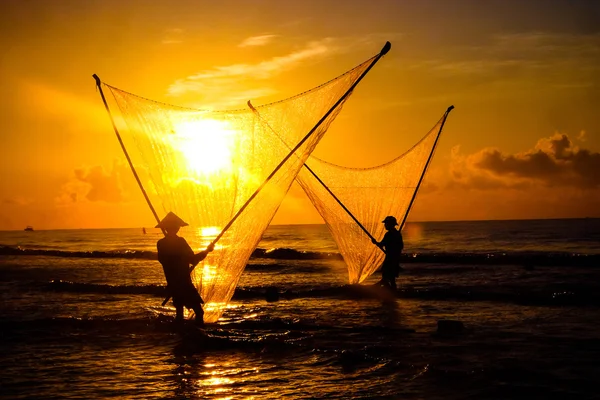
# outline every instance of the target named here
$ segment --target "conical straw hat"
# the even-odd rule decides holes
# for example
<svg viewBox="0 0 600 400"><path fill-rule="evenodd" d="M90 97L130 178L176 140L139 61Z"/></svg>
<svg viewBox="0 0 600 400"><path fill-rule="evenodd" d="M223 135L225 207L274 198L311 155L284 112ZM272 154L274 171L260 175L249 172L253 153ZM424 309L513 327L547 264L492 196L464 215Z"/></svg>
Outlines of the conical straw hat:
<svg viewBox="0 0 600 400"><path fill-rule="evenodd" d="M394 224L395 225L399 225L395 217L393 216L388 216L381 222L385 223L389 222Z"/></svg>
<svg viewBox="0 0 600 400"><path fill-rule="evenodd" d="M163 228L176 226L181 227L188 226L188 224L182 220L182 219L172 212L169 212L156 226L156 228Z"/></svg>

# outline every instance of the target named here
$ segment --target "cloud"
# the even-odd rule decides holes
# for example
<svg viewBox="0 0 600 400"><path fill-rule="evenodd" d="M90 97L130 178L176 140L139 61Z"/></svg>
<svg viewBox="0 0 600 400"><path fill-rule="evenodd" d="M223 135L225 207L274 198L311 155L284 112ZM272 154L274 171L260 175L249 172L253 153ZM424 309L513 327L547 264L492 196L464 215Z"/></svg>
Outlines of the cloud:
<svg viewBox="0 0 600 400"><path fill-rule="evenodd" d="M492 52L501 52L509 54L541 54L548 55L552 54L556 58L561 58L567 55L577 55L581 57L597 57L600 52L600 34L566 34L535 31L533 32L527 32L497 35L493 36L493 49L488 49Z"/></svg>
<svg viewBox="0 0 600 400"><path fill-rule="evenodd" d="M235 92L231 91L230 92L220 91L226 99L218 102L212 102L212 107L216 106L221 109L225 109L238 106L241 104L245 104L249 99L256 99L272 95L278 92L275 89L264 87L262 88L244 90L240 90ZM205 105L207 104L197 103L190 103L188 107L199 109L211 109Z"/></svg>
<svg viewBox="0 0 600 400"><path fill-rule="evenodd" d="M549 78L548 85L564 88L586 88L594 85L594 77L600 69L600 65L597 61L600 56L600 34L561 34L541 32L526 32L491 36L484 46L466 46L449 48L447 57L418 61L406 66L412 69L427 69L439 75L461 76L468 77L472 75L485 77L498 80L502 76L512 76L522 74L530 78L532 73L539 78L542 71ZM451 61L460 56L461 62ZM556 79L560 76L561 80Z"/></svg>
<svg viewBox="0 0 600 400"><path fill-rule="evenodd" d="M62 205L66 205L83 201L117 203L126 201L126 196L121 184L121 173L125 172L125 167L122 163L115 162L111 171L106 171L103 166L98 165L90 167L85 167L74 169L72 178L62 186L60 195L55 199L57 204Z"/></svg>
<svg viewBox="0 0 600 400"><path fill-rule="evenodd" d="M256 100L260 97L271 96L279 93L272 81L278 76L300 67L306 67L331 57L353 52L373 51L375 46L384 44L383 38L398 38L402 35L390 33L365 35L358 37L330 37L319 40L308 42L293 51L255 63L240 63L216 66L174 81L167 89L167 95L180 98L179 101L191 107L206 109L223 109L231 106L240 107L240 102L234 100L242 99L244 104L248 99ZM246 39L243 43L253 43L257 45L271 39L276 35L264 35Z"/></svg>
<svg viewBox="0 0 600 400"><path fill-rule="evenodd" d="M12 196L14 197L9 197L1 199L0 201L0 205L3 206L11 205L18 206L26 206L34 203L36 201L32 199L19 196Z"/></svg>
<svg viewBox="0 0 600 400"><path fill-rule="evenodd" d="M167 29L164 34L164 36L161 42L163 44L176 44L181 43L183 42L182 38L183 30L178 28L174 28L170 29Z"/></svg>
<svg viewBox="0 0 600 400"><path fill-rule="evenodd" d="M244 47L263 46L267 44L273 40L274 38L278 36L279 35L261 35L259 36L255 36L249 37L243 40L238 46L239 47Z"/></svg>
<svg viewBox="0 0 600 400"><path fill-rule="evenodd" d="M30 107L35 108L37 114L42 113L54 117L68 117L64 122L73 128L79 130L84 126L89 126L91 119L95 122L106 120L106 113L103 107L99 107L96 99L92 100L93 97L83 97L75 93L45 84L29 80L20 81L19 95ZM72 118L75 114L82 118Z"/></svg>
<svg viewBox="0 0 600 400"><path fill-rule="evenodd" d="M456 147L452 150L450 171L451 181L450 186L458 186L485 190L503 187L520 189L543 186L548 187L573 187L585 189L600 187L600 153L595 152L575 146L567 134L557 134L550 137L540 139L534 147L527 151L514 154L507 154L495 148L486 148L467 156L460 154L460 148Z"/></svg>
<svg viewBox="0 0 600 400"><path fill-rule="evenodd" d="M214 88L219 89L224 87L233 88L244 80L266 80L285 71L292 69L309 60L314 61L331 55L339 50L332 39L322 39L324 40L310 42L301 49L282 56L275 57L255 64L237 64L222 66L218 66L178 80L168 87L168 94L172 96L179 96L191 92L207 92Z"/></svg>

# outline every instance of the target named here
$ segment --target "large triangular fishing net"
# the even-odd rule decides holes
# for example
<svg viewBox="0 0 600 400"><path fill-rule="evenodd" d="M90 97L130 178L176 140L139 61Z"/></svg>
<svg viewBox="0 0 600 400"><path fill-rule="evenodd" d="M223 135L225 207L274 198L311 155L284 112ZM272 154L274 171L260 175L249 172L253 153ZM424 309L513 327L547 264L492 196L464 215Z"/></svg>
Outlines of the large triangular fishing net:
<svg viewBox="0 0 600 400"><path fill-rule="evenodd" d="M369 237L335 199L336 197L373 237L380 241L386 231L382 222L387 215L395 216L399 222L403 221L429 159L446 116L447 112L436 125L416 144L404 154L384 164L369 168L349 168L333 164L312 156L305 162L309 168L303 168L297 176L297 180L325 221L348 268L349 283L353 284L362 282L378 269L384 258L385 254L371 242ZM328 192L324 184L335 196Z"/></svg>
<svg viewBox="0 0 600 400"><path fill-rule="evenodd" d="M207 111L183 108L148 100L106 84L102 86L109 91L120 112L117 122L124 146L130 156L148 196L161 218L171 210L191 225L181 231L195 251L203 250L218 234L222 234L213 251L192 273L194 282L205 302L205 322L214 322L221 316L233 294L243 270L303 163L313 150L339 112L347 97L343 97L377 59L377 55L327 83L289 99L257 107L260 111L261 121L250 108L230 111ZM295 146L317 125L316 129L247 205L226 231L221 232L291 151L270 129L265 127L264 120L286 141ZM335 104L339 103L327 117L322 119Z"/></svg>

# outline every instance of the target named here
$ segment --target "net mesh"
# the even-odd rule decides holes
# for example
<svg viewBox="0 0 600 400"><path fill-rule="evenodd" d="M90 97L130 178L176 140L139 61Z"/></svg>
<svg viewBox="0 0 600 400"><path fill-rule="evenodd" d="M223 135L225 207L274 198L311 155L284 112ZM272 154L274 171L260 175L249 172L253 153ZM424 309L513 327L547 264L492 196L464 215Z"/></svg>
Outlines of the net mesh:
<svg viewBox="0 0 600 400"><path fill-rule="evenodd" d="M193 110L151 101L105 84L112 95L111 104L116 105L121 113L115 117L124 144L148 195L161 218L170 210L189 223L189 227L182 229L182 233L195 251L203 250L230 222L232 218L289 153L290 149L285 143L296 146L352 86L374 61L375 56L342 75L316 88L286 100L257 107L260 117L250 108L228 111ZM345 99L322 122L314 132L280 168L219 239L213 252L193 270L192 279L205 302L205 322L215 322L226 308L247 262L304 162L313 150L341 109Z"/></svg>
<svg viewBox="0 0 600 400"><path fill-rule="evenodd" d="M306 161L307 165L374 238L380 241L386 231L382 222L387 215L395 216L400 223L408 210L411 199L415 191L444 120L445 115L422 139L404 154L387 163L372 168L349 168L333 164L312 156ZM349 283L353 284L362 282L379 268L385 255L379 248L373 245L369 237L318 180L307 168L302 168L296 179L326 223L348 268Z"/></svg>

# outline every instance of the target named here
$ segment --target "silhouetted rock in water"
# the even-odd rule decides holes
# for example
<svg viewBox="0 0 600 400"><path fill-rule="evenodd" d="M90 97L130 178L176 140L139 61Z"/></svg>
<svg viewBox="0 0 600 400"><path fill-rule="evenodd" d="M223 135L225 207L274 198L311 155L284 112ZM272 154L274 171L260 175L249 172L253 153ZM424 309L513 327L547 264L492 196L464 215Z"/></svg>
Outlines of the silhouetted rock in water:
<svg viewBox="0 0 600 400"><path fill-rule="evenodd" d="M269 302L274 302L279 300L279 293L277 288L272 286L266 288L265 297L266 301Z"/></svg>
<svg viewBox="0 0 600 400"><path fill-rule="evenodd" d="M465 332L465 328L462 322L454 320L438 320L437 327L437 334L444 335L453 335L463 333Z"/></svg>

